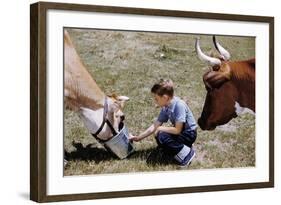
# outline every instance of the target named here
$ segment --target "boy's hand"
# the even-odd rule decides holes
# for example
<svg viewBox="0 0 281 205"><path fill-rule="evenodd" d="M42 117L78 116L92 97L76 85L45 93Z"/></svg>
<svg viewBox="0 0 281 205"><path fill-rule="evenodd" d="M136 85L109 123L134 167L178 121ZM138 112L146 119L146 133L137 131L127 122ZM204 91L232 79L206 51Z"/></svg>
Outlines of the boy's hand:
<svg viewBox="0 0 281 205"><path fill-rule="evenodd" d="M137 142L141 140L142 139L138 136L135 136L131 134L130 133L129 140L132 141L136 141Z"/></svg>

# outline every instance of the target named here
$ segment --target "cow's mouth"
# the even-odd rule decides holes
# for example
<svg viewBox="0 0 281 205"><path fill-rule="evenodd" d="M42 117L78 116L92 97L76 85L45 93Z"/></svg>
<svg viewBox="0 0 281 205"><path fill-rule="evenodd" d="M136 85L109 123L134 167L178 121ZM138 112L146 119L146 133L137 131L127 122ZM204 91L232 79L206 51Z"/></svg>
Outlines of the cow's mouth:
<svg viewBox="0 0 281 205"><path fill-rule="evenodd" d="M215 126L208 126L210 127L205 126L201 126L199 125L202 130L206 130L211 131L215 129L217 127Z"/></svg>
<svg viewBox="0 0 281 205"><path fill-rule="evenodd" d="M119 118L121 119L119 125L118 124L118 129L119 131L124 127L125 115L123 115Z"/></svg>
<svg viewBox="0 0 281 205"><path fill-rule="evenodd" d="M202 118L199 118L198 120L198 124L199 126L202 130L206 130L210 131L215 129L217 127L215 125L211 126L212 125L207 125L206 121L205 123L203 119L202 121Z"/></svg>
<svg viewBox="0 0 281 205"><path fill-rule="evenodd" d="M118 126L118 130L120 131L124 126L124 122L122 121L121 121Z"/></svg>
<svg viewBox="0 0 281 205"><path fill-rule="evenodd" d="M216 126L211 126L209 127L204 127L206 128L202 130L206 130L210 131L215 130Z"/></svg>

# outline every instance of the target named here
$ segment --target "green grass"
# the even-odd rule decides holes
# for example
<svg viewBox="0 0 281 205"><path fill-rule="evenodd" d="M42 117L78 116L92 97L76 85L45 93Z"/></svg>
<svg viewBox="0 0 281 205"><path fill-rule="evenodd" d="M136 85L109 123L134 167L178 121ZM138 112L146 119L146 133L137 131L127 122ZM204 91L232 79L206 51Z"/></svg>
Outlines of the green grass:
<svg viewBox="0 0 281 205"><path fill-rule="evenodd" d="M156 33L86 30L72 29L68 30L82 60L97 83L106 94L116 93L130 97L124 109L126 116L126 124L132 134L138 134L148 127L156 118L159 113L159 109L155 108L150 92L151 86L161 78L171 78L176 85L175 90L176 95L188 101L190 107L196 119L200 116L206 93L202 80L202 75L208 70L207 66L198 60L194 48L195 39L198 35ZM137 172L175 170L179 169L176 165L158 163L151 165L146 163L146 159L156 146L154 137L147 138L140 142L135 143L136 151L133 155L126 159L120 160L109 154L87 131L76 113L65 109L65 126L64 147L69 159L64 171L64 175L77 175L105 173ZM198 130L198 138L194 145L197 155L189 169L244 167L255 166L255 117L247 114L235 119L222 128L218 128L213 131L206 131ZM231 60L238 60L247 59L255 56L255 38L218 36L219 41L232 55ZM204 52L209 54L214 51L211 36L201 35L201 47Z"/></svg>

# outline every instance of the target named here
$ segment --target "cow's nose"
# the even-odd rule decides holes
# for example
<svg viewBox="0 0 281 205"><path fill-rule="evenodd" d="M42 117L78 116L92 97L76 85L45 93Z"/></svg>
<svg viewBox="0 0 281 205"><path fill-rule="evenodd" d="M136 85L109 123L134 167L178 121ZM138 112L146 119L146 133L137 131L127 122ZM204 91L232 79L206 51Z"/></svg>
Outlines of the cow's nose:
<svg viewBox="0 0 281 205"><path fill-rule="evenodd" d="M199 118L198 120L198 124L202 130L205 130L205 125L202 119L203 118Z"/></svg>
<svg viewBox="0 0 281 205"><path fill-rule="evenodd" d="M121 115L123 116L120 116L121 121L124 121L125 119L125 115Z"/></svg>
<svg viewBox="0 0 281 205"><path fill-rule="evenodd" d="M202 130L213 130L217 127L216 126L209 123L205 121L201 118L198 119L198 124Z"/></svg>

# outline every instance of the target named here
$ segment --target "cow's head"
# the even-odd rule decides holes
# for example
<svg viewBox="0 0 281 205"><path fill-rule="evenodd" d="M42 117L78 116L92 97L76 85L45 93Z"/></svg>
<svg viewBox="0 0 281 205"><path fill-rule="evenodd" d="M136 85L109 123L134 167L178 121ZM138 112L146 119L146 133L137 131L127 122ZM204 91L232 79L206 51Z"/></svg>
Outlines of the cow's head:
<svg viewBox="0 0 281 205"><path fill-rule="evenodd" d="M220 54L218 58L208 56L201 51L199 43L199 39L196 40L195 48L199 59L205 62L210 66L210 70L206 72L203 76L203 80L207 93L203 109L201 116L198 120L198 124L202 130L211 130L215 129L217 125L221 125L227 123L233 118L237 116L235 108L235 105L237 93L236 89L230 81L231 77L231 68L228 62L230 56L229 52L225 49L216 41L215 37L213 37L213 41L217 50Z"/></svg>
<svg viewBox="0 0 281 205"><path fill-rule="evenodd" d="M111 96L107 96L107 103L104 103L105 106L101 108L94 110L88 108L82 107L80 109L80 116L82 120L83 120L86 127L87 127L91 134L96 134L99 139L106 140L111 138L114 134L110 126L111 124L112 126L117 133L124 125L125 116L122 110L124 106L125 102L129 100L129 98L125 96L109 95ZM110 125L107 123L102 124L104 123L103 122L106 118L110 123ZM100 129L101 129L98 133L96 132Z"/></svg>
<svg viewBox="0 0 281 205"><path fill-rule="evenodd" d="M204 106L202 111L201 116L198 120L199 127L203 130L212 130L216 128L216 126L225 124L229 122L233 118L237 117L235 106L236 98L237 95L235 87L233 87L233 84L226 82L218 88L212 89L207 90L207 94L205 100Z"/></svg>
<svg viewBox="0 0 281 205"><path fill-rule="evenodd" d="M107 96L109 97L108 106L108 112L107 117L112 124L115 130L117 130L117 131L123 128L125 117L125 115L122 110L125 104L125 102L129 100L130 99L126 96L122 96L110 95L112 96Z"/></svg>

